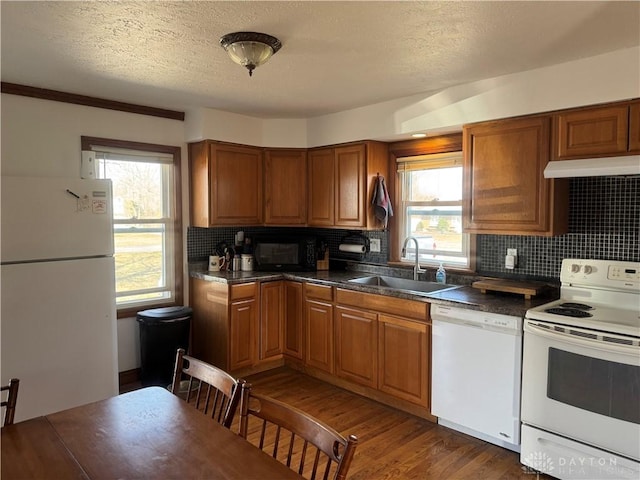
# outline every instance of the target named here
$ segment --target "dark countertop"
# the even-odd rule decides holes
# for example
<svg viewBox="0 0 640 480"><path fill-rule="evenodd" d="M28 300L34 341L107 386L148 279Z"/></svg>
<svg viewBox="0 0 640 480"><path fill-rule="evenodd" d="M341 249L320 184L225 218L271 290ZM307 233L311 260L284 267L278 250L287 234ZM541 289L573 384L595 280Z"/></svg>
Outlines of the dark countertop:
<svg viewBox="0 0 640 480"><path fill-rule="evenodd" d="M553 288L548 293L526 301L522 295L516 294L493 292L485 294L474 288L465 286L430 294L404 291L374 286L370 286L349 282L352 279L371 275L372 274L355 271L282 272L209 272L200 266L190 266L190 276L208 281L219 282L229 284L236 284L256 281L260 282L282 280L302 281L330 285L351 290L369 293L386 295L410 300L414 300L513 316L523 317L528 309L549 302L558 298Z"/></svg>

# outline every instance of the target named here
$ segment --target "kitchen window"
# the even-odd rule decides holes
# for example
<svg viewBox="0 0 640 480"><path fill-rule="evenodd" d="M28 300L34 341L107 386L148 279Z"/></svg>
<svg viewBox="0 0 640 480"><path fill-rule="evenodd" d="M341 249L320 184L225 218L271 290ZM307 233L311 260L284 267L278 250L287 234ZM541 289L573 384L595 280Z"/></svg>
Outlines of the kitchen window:
<svg viewBox="0 0 640 480"><path fill-rule="evenodd" d="M176 147L97 139L83 138L83 151L90 150L95 154L96 178L111 179L113 186L113 213L116 283L116 304L120 316L128 316L143 308L181 303L182 291L181 253L180 184L180 148Z"/></svg>
<svg viewBox="0 0 640 480"><path fill-rule="evenodd" d="M405 237L412 236L418 240L418 252L413 241L407 243L406 256L399 259L403 262L414 263L417 254L421 265L438 265L442 262L445 267L465 269L470 268L470 235L462 233L462 211L463 161L462 152L422 155L397 158L399 213L398 244L401 249Z"/></svg>

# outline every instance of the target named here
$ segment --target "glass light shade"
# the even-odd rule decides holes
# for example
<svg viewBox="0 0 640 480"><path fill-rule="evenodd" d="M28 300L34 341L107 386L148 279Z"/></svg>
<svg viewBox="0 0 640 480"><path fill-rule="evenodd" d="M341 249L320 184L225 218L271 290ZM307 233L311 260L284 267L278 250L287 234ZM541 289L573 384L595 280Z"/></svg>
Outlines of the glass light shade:
<svg viewBox="0 0 640 480"><path fill-rule="evenodd" d="M254 32L236 32L222 36L219 42L233 61L238 64L247 68L251 77L253 70L264 63L281 48L281 42L276 38L266 34Z"/></svg>
<svg viewBox="0 0 640 480"><path fill-rule="evenodd" d="M251 66L256 67L261 65L267 61L272 56L274 52L270 46L263 43L250 41L239 41L229 45L226 50L231 59L238 64L247 67Z"/></svg>

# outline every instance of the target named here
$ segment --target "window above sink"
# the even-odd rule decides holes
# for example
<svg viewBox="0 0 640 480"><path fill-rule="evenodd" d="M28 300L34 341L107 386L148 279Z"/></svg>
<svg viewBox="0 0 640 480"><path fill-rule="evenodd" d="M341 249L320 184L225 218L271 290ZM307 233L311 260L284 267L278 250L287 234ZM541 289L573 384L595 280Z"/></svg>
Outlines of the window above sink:
<svg viewBox="0 0 640 480"><path fill-rule="evenodd" d="M399 182L399 215L398 242L400 246L404 238L411 236L418 238L418 252L412 242L407 246L406 257L399 260L408 263L414 263L417 253L420 264L438 266L441 262L445 267L470 268L470 241L469 234L462 233L462 151L443 154L421 155L397 158Z"/></svg>

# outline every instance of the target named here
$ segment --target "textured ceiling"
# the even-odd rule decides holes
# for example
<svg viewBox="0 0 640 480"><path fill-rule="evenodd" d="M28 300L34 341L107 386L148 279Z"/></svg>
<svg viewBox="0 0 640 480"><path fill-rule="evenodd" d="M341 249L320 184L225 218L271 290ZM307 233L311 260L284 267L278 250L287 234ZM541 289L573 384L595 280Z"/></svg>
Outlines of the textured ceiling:
<svg viewBox="0 0 640 480"><path fill-rule="evenodd" d="M1 0L1 74L4 81L156 107L185 110L191 107L208 107L261 117L281 118L312 117L492 77L583 58L640 44L640 2L459 2L359 1L339 2L215 1L195 2L61 1L16 2ZM284 47L250 78L245 69L231 62L217 40L226 33L244 30L268 33L281 39Z"/></svg>

